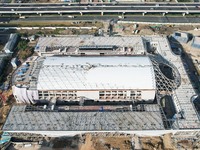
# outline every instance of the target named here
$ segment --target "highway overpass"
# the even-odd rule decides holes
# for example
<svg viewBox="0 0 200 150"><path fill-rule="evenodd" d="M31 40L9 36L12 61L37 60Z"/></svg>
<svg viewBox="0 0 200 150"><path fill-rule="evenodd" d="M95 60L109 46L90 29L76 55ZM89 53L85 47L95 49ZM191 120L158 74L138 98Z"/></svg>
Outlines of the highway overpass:
<svg viewBox="0 0 200 150"><path fill-rule="evenodd" d="M71 4L67 3L49 4L51 3L45 4L21 3L9 4L5 3L7 4L0 4L0 14L21 14L19 15L26 14L61 14L59 15L66 14L96 14L98 13L102 15L106 14L114 14L119 13L117 14L136 13L141 13L144 15L147 13L160 13L164 15L168 13L178 13L178 14L182 13L183 15L188 14L199 14L200 12L199 3L159 3L161 4L155 3L100 3L95 3L89 4L91 3L77 4L78 3Z"/></svg>

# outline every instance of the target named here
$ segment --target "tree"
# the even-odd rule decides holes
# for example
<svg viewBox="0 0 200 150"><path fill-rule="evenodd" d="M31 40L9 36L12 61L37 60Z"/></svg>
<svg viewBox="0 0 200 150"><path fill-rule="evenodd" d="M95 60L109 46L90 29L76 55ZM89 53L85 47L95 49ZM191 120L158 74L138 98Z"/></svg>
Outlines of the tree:
<svg viewBox="0 0 200 150"><path fill-rule="evenodd" d="M28 41L24 40L22 40L18 43L17 47L19 50L23 50L27 49L28 45Z"/></svg>
<svg viewBox="0 0 200 150"><path fill-rule="evenodd" d="M18 56L19 58L24 60L31 56L33 53L33 49L32 48L28 48L24 50L20 50Z"/></svg>

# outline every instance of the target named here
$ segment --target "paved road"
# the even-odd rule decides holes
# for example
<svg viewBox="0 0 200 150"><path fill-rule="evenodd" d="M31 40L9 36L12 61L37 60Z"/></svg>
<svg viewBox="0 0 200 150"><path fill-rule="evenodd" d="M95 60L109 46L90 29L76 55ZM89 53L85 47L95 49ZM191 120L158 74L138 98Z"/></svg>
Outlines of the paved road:
<svg viewBox="0 0 200 150"><path fill-rule="evenodd" d="M108 20L114 19L119 20L117 16L78 16L74 18L70 18L66 16L37 16L33 17L28 17L24 19L20 19L16 17L12 18L0 18L0 22L7 20L7 22L16 20L19 21L66 21L73 20L77 21L82 20L88 21L97 20L110 21ZM177 17L159 16L128 16L123 19L120 19L120 20L125 21L145 22L150 22L167 23L200 23L200 18L198 17Z"/></svg>
<svg viewBox="0 0 200 150"><path fill-rule="evenodd" d="M200 11L200 9L196 7L162 7L154 7L156 6L151 7L137 6L138 7L130 6L118 6L114 7L106 6L93 6L95 7L89 6L79 6L61 7L63 6L55 7L48 7L42 6L44 7L0 7L0 11L61 11L71 11L69 10L75 11L73 10L81 11L85 10L83 11L97 10L95 11L102 10L111 10L116 11L120 10L124 11L128 10L133 11L133 10L137 11L148 10L156 11L157 10L174 11L182 10L193 11Z"/></svg>
<svg viewBox="0 0 200 150"><path fill-rule="evenodd" d="M17 3L13 4L0 4L0 13L5 14L12 14L21 13L19 14L27 13L31 14L32 13L62 13L81 13L79 12L86 13L102 13L100 12L109 13L115 13L119 12L126 13L149 13L200 13L199 3L191 3L187 4L181 3L163 3L159 4L155 3L131 3L116 4L112 3L104 4L70 4L72 5L66 4L31 4L22 3L16 4Z"/></svg>
<svg viewBox="0 0 200 150"><path fill-rule="evenodd" d="M72 6L112 6L116 7L121 6L131 6L135 7L139 6L142 7L149 7L153 6L160 7L174 7L172 6L179 7L193 7L200 6L200 4L198 3L156 3L158 2L154 3L124 3L126 2L121 3L117 3L113 2L114 3L79 3L60 3L1 3L0 6L7 7L24 7L22 6L29 7L52 7L67 6L71 7Z"/></svg>

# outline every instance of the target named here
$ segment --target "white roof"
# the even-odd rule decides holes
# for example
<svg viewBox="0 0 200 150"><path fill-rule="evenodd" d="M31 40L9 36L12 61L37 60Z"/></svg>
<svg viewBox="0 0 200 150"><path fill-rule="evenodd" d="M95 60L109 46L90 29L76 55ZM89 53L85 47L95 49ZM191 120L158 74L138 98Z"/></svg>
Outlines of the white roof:
<svg viewBox="0 0 200 150"><path fill-rule="evenodd" d="M154 89L156 88L155 84L155 80L153 68L152 64L149 58L145 56L139 57L115 57L110 57L47 57L44 61L42 68L40 70L37 87L38 90L90 90L113 89Z"/></svg>

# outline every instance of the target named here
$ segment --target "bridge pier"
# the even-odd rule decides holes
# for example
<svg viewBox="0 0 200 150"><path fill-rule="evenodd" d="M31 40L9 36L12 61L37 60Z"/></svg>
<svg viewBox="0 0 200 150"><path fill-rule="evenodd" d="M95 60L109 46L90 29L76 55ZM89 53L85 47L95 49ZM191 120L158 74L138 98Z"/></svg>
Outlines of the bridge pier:
<svg viewBox="0 0 200 150"><path fill-rule="evenodd" d="M163 16L165 16L165 13L163 13Z"/></svg>
<svg viewBox="0 0 200 150"><path fill-rule="evenodd" d="M142 15L145 16L146 12L143 12Z"/></svg>
<svg viewBox="0 0 200 150"><path fill-rule="evenodd" d="M101 12L101 16L105 15L104 14L104 12Z"/></svg>
<svg viewBox="0 0 200 150"><path fill-rule="evenodd" d="M83 14L81 11L80 13L81 17Z"/></svg>
<svg viewBox="0 0 200 150"><path fill-rule="evenodd" d="M42 16L41 12L39 15Z"/></svg>
<svg viewBox="0 0 200 150"><path fill-rule="evenodd" d="M182 13L183 16L185 16L185 13Z"/></svg>

